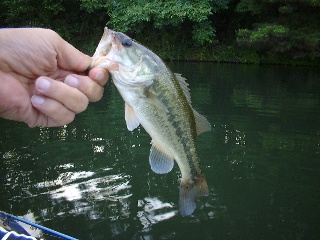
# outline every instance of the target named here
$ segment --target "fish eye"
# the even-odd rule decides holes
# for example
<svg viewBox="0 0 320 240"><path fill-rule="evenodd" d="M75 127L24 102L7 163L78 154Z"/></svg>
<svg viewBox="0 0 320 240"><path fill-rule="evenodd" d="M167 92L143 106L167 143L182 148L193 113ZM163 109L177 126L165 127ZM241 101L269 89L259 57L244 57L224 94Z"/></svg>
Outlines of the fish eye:
<svg viewBox="0 0 320 240"><path fill-rule="evenodd" d="M127 38L122 41L122 45L125 47L131 47L133 42L132 41L130 38Z"/></svg>

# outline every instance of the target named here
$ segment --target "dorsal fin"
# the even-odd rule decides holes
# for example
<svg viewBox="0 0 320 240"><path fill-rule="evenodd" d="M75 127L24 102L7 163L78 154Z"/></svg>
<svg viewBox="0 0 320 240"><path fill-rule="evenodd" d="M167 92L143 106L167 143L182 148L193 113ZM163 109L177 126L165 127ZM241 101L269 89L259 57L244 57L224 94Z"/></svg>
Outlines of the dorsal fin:
<svg viewBox="0 0 320 240"><path fill-rule="evenodd" d="M192 107L191 101L191 97L188 85L190 85L186 82L186 78L182 77L181 74L175 73L176 79L177 79L182 90L189 104L193 111L195 119L196 125L197 135L198 135L204 132L211 131L211 125L207 120L205 117L200 114L195 110Z"/></svg>
<svg viewBox="0 0 320 240"><path fill-rule="evenodd" d="M191 107L191 97L189 89L189 85L186 81L186 78L182 77L182 75L178 73L174 73L176 77L176 78L178 81L182 91L183 91L184 94L187 100Z"/></svg>

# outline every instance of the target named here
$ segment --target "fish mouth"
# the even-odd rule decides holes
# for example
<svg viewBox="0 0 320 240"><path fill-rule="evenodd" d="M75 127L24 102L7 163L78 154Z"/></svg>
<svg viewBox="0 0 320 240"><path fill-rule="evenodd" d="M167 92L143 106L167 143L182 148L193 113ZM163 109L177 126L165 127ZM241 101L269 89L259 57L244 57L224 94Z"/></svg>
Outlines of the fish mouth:
<svg viewBox="0 0 320 240"><path fill-rule="evenodd" d="M116 38L117 33L114 31L106 27L104 30L104 33L99 43L93 56L92 57L92 61L89 68L91 69L98 66L104 68L109 68L112 64L112 60L109 56L113 49L117 50L119 48L117 47L112 47L116 45L116 41L115 41L117 37Z"/></svg>

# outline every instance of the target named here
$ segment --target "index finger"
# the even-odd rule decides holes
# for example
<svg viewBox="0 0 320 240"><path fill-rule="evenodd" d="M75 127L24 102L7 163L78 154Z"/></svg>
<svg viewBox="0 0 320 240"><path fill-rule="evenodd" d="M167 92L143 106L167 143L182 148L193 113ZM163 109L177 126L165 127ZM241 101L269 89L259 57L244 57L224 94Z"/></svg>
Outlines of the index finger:
<svg viewBox="0 0 320 240"><path fill-rule="evenodd" d="M49 32L54 35L53 41L57 54L57 58L58 64L61 68L78 72L82 72L86 70L90 64L92 60L91 57L83 53L77 49L72 45L59 36L58 34L53 31Z"/></svg>

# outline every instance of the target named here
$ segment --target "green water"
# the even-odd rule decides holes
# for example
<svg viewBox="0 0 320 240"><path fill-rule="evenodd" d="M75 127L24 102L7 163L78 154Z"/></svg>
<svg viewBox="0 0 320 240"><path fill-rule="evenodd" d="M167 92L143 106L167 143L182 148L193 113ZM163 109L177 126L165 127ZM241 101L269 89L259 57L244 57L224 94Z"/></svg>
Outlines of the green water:
<svg viewBox="0 0 320 240"><path fill-rule="evenodd" d="M141 127L131 133L126 128L124 117L124 104L113 84L107 85L103 100L90 105L87 111L77 116L75 121L66 127L29 129L26 125L0 119L0 210L21 216L26 214L33 215L37 223L80 239L253 239L320 239L320 70L315 68L279 66L254 66L202 63L169 63L170 68L188 78L194 107L210 121L214 131L200 135L197 141L201 164L210 188L210 196L199 199L197 208L192 217L181 217L177 212L179 177L178 165L167 175L157 175L151 171L148 161L150 138Z"/></svg>

